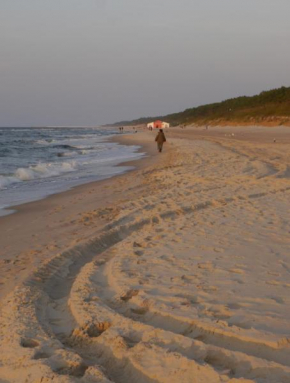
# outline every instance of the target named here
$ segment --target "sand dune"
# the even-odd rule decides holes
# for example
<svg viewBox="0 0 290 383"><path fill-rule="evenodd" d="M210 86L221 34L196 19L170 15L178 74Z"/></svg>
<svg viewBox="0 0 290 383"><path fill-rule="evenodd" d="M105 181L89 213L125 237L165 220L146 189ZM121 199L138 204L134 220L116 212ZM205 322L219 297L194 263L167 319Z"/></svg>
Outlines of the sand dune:
<svg viewBox="0 0 290 383"><path fill-rule="evenodd" d="M136 382L140 383L159 382L232 382L290 382L290 350L289 215L290 182L289 177L289 157L284 147L262 142L255 147L252 142L216 138L193 140L171 137L159 162L157 156L155 163L116 180L114 185L125 193L117 203L84 212L75 219L76 237L69 249L52 255L42 262L5 297L2 305L0 333L0 382ZM80 225L88 227L91 237L80 240L77 230ZM106 216L104 224L94 229L89 229L101 216ZM152 140L152 135L138 133L138 139L147 142ZM134 135L125 139L133 141L137 139Z"/></svg>

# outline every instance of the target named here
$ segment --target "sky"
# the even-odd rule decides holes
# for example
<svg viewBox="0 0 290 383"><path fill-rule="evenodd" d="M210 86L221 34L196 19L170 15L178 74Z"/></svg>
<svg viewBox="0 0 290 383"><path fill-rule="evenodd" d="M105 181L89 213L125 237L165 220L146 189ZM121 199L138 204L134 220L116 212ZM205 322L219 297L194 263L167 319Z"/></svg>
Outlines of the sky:
<svg viewBox="0 0 290 383"><path fill-rule="evenodd" d="M187 108L243 95L253 95L262 91L283 86L290 86L289 70L290 66L289 31L290 0L48 0L0 0L0 126L92 126L140 117L161 115L181 111Z"/></svg>

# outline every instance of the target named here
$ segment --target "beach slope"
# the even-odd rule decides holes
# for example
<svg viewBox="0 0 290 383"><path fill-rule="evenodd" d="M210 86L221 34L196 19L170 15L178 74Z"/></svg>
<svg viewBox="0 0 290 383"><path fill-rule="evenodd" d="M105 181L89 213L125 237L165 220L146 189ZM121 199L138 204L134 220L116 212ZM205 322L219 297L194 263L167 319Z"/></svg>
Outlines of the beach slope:
<svg viewBox="0 0 290 383"><path fill-rule="evenodd" d="M145 382L199 383L206 382L290 382L289 230L290 178L289 155L290 144L285 140L280 142L278 130L276 143L267 138L267 130L258 142L241 131L228 128L219 135L201 132L172 130L168 134L164 152L151 157L136 170L111 180L85 186L41 202L46 214L54 213L55 220L50 222L51 235L47 234L44 241L35 225L32 235L36 235L38 253L28 253L36 250L29 243L14 245L7 240L4 245L13 253L3 265L7 267L6 278L14 280L7 289L3 286L0 333L0 382ZM155 151L154 132L139 133L122 138L128 143L145 143ZM12 216L2 218L7 230L13 228ZM18 263L25 269L16 279ZM50 247L53 236L56 248ZM57 236L58 229L62 231L62 236Z"/></svg>

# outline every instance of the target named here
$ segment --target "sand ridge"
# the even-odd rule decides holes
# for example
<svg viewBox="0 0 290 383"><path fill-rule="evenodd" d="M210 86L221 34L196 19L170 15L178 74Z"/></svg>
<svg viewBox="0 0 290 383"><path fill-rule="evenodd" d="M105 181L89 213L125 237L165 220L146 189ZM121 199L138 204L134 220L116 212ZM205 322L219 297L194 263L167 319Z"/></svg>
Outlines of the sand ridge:
<svg viewBox="0 0 290 383"><path fill-rule="evenodd" d="M290 185L287 169L288 157L274 146L261 143L254 156L252 143L220 140L186 140L172 137L161 161L131 174L138 182L130 185L128 176L126 187L132 191L116 206L96 209L81 216L82 223L94 222L106 210L110 218L87 239L41 263L5 300L1 314L0 375L4 382L194 382L290 382L289 307L289 225L288 220ZM138 136L140 140L152 139L151 133ZM122 177L117 182L124 185Z"/></svg>

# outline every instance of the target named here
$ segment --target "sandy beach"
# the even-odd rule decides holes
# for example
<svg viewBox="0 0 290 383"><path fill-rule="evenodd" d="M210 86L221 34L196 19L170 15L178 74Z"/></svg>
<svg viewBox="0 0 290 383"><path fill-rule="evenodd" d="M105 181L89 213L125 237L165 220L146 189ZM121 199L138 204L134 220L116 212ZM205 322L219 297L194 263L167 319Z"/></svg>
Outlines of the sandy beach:
<svg viewBox="0 0 290 383"><path fill-rule="evenodd" d="M0 383L90 382L141 383L201 383L236 382L281 383L290 382L290 235L289 215L290 207L290 128L280 126L276 128L254 127L176 128L166 131L167 141L161 154L157 153L154 137L156 133L139 129L137 134L125 135L117 139L126 144L141 145L148 157L128 164L135 166L134 170L108 180L83 185L45 199L16 207L16 213L0 218Z"/></svg>

